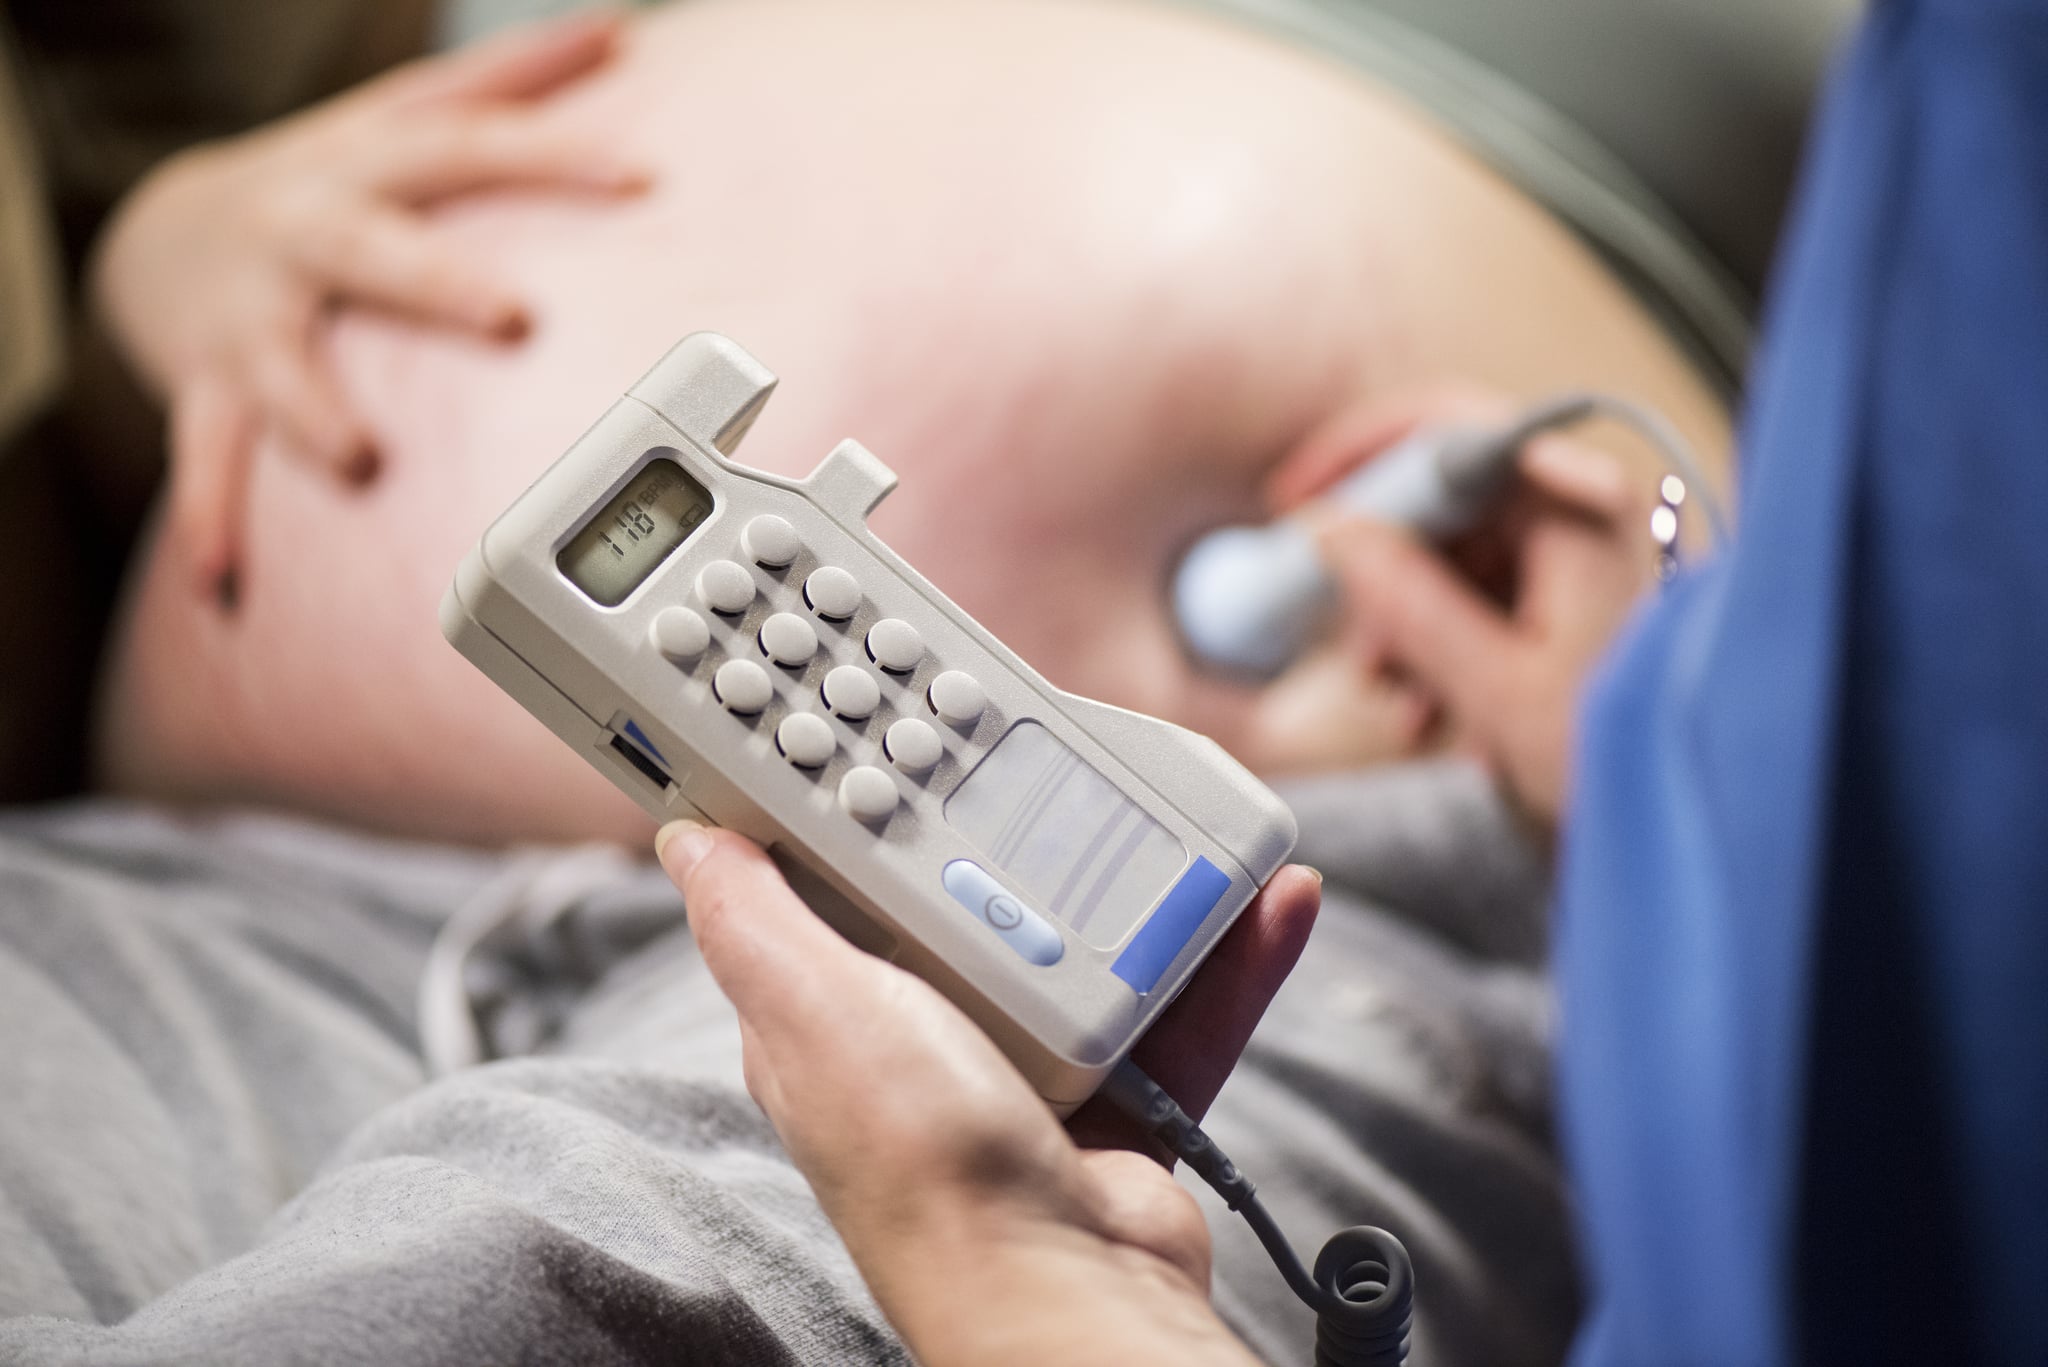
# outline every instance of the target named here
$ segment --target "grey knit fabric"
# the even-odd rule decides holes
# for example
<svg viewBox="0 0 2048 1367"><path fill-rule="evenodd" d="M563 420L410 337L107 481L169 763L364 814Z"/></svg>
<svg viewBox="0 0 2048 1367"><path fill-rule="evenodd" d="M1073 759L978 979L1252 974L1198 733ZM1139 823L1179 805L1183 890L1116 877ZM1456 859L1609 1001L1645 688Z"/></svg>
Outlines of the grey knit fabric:
<svg viewBox="0 0 2048 1367"><path fill-rule="evenodd" d="M106 1363L894 1363L906 1360L828 1225L739 1083L737 1029L679 923L677 899L656 870L622 861L596 881L589 851L532 851L505 858L373 840L269 818L191 823L97 802L0 818L0 1361ZM1476 774L1452 766L1296 788L1307 857L1327 870L1331 896L1308 953L1213 1113L1213 1131L1255 1178L1306 1253L1337 1225L1368 1219L1398 1227L1416 1255L1421 1283L1417 1362L1510 1364L1556 1361L1575 1314L1564 1208L1547 1139L1546 1001L1540 977L1543 878ZM577 905L491 947L467 972L484 1052L533 1051L430 1080L417 1037L419 983L435 937L450 917L506 892L508 868L556 869L568 862ZM1218 1210L1217 1304L1256 1349L1276 1363L1306 1363L1312 1324L1232 1217ZM1373 897L1407 900L1396 916Z"/></svg>

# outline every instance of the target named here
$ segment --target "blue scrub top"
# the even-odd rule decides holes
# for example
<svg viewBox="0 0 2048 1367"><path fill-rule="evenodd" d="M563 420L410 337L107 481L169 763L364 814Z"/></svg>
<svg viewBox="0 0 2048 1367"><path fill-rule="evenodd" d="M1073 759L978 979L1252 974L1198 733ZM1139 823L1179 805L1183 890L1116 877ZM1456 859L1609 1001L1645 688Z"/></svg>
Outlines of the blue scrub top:
<svg viewBox="0 0 2048 1367"><path fill-rule="evenodd" d="M1639 617L1590 692L1560 880L1561 1089L1566 1143L1580 1189L1592 1299L1576 1360L1605 1367L1687 1364L2048 1362L2048 3L2019 0L1880 0L1835 75L1779 275L1747 421L1740 542Z"/></svg>

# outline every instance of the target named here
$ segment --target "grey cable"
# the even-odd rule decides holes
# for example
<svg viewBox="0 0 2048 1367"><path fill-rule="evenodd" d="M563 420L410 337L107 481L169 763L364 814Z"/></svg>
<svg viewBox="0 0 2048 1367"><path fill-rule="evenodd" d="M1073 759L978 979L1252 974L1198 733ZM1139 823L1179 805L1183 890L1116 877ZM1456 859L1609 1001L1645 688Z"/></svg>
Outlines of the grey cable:
<svg viewBox="0 0 2048 1367"><path fill-rule="evenodd" d="M1592 417L1606 417L1625 425L1647 440L1670 471L1678 476L1694 495L1706 519L1715 546L1724 546L1731 534L1725 510L1698 457L1687 440L1667 418L1647 405L1603 391L1568 392L1537 404L1504 429L1487 433L1470 458L1477 464L1487 464L1485 456L1497 451L1509 455L1540 434L1575 425Z"/></svg>
<svg viewBox="0 0 2048 1367"><path fill-rule="evenodd" d="M1304 1265L1244 1175L1158 1083L1127 1059L1114 1070L1099 1094L1162 1144L1223 1198L1228 1208L1244 1217L1290 1287L1319 1316L1314 1367L1397 1367L1406 1361L1414 1284L1412 1266L1404 1247L1392 1233L1369 1225L1342 1229L1325 1243L1312 1272Z"/></svg>

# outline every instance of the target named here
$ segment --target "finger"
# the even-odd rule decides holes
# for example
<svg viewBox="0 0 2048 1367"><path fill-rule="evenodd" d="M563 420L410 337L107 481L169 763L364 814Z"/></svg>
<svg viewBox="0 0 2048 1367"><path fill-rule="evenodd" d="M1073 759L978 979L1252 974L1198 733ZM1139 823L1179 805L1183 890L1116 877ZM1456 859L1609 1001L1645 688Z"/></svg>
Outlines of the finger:
<svg viewBox="0 0 2048 1367"><path fill-rule="evenodd" d="M326 368L314 357L311 346L262 345L250 364L252 386L261 405L263 418L273 424L290 452L353 484L368 479L375 469L375 451Z"/></svg>
<svg viewBox="0 0 2048 1367"><path fill-rule="evenodd" d="M219 376L207 372L178 387L171 397L169 422L171 472L167 514L177 541L190 548L195 583L202 595L232 608L234 576L239 564L241 530L248 473L252 457L256 423L253 407Z"/></svg>
<svg viewBox="0 0 2048 1367"><path fill-rule="evenodd" d="M1338 578L1348 610L1372 622L1388 653L1427 689L1462 714L1490 715L1494 700L1513 672L1509 665L1520 644L1510 623L1439 557L1404 532L1360 519L1326 522L1317 528L1323 555Z"/></svg>
<svg viewBox="0 0 2048 1367"><path fill-rule="evenodd" d="M420 62L386 78L382 92L406 101L428 102L457 100L522 100L538 98L596 69L615 53L626 21L623 12L603 9L517 27L454 53Z"/></svg>
<svg viewBox="0 0 2048 1367"><path fill-rule="evenodd" d="M1354 615L1341 623L1336 637L1330 642L1343 657L1346 685L1354 685L1360 673L1372 680L1384 679L1396 665L1389 652L1388 644L1378 627L1368 619Z"/></svg>
<svg viewBox="0 0 2048 1367"><path fill-rule="evenodd" d="M624 160L586 135L563 130L530 116L499 111L442 115L416 127L400 146L380 148L372 182L389 196L410 203L421 203L482 189L515 186L586 191L601 194L630 194L645 188L651 178L645 168Z"/></svg>
<svg viewBox="0 0 2048 1367"><path fill-rule="evenodd" d="M1291 865L1280 870L1233 924L1192 980L1132 1051L1132 1060L1165 1089L1189 1116L1199 1119L1214 1100L1276 992L1296 962L1312 928L1321 897L1321 874L1304 866ZM1156 1156L1163 1156L1104 1101L1089 1101L1071 1120L1069 1129L1085 1147L1140 1147Z"/></svg>
<svg viewBox="0 0 2048 1367"><path fill-rule="evenodd" d="M1655 582L1654 540L1639 508L1636 517L1555 517L1533 529L1528 543L1526 587L1515 612L1531 638L1576 646L1596 654L1605 644L1636 597Z"/></svg>
<svg viewBox="0 0 2048 1367"><path fill-rule="evenodd" d="M1418 426L1420 419L1412 413L1392 414L1373 407L1360 407L1344 411L1309 435L1271 474L1264 489L1269 510L1276 514L1289 512L1316 497L1379 454L1395 446Z"/></svg>
<svg viewBox="0 0 2048 1367"><path fill-rule="evenodd" d="M327 293L433 323L507 339L523 334L528 322L526 308L517 297L471 265L449 245L407 214L381 209L359 214L347 225L319 235L301 247L300 264Z"/></svg>
<svg viewBox="0 0 2048 1367"><path fill-rule="evenodd" d="M1620 520L1633 510L1639 498L1622 463L1612 456L1576 442L1549 437L1528 444L1517 459L1520 476L1552 500L1586 516L1607 521Z"/></svg>
<svg viewBox="0 0 2048 1367"><path fill-rule="evenodd" d="M657 857L682 894L692 933L708 968L764 1050L773 1055L828 1040L836 1051L850 1004L876 991L873 969L880 965L834 932L800 900L758 845L735 833L690 822L671 822L657 833Z"/></svg>
<svg viewBox="0 0 2048 1367"><path fill-rule="evenodd" d="M1291 511L1327 490L1343 478L1424 427L1490 425L1504 420L1514 407L1502 396L1469 385L1439 384L1392 398L1359 402L1341 410L1311 432L1287 454L1265 482L1267 506L1275 514Z"/></svg>
<svg viewBox="0 0 2048 1367"><path fill-rule="evenodd" d="M1134 1060L1168 1091L1189 1115L1199 1119L1212 1103L1275 994L1293 968L1312 929L1321 902L1322 874L1306 866L1290 865L1279 871L1234 923L1197 974L1133 1051Z"/></svg>

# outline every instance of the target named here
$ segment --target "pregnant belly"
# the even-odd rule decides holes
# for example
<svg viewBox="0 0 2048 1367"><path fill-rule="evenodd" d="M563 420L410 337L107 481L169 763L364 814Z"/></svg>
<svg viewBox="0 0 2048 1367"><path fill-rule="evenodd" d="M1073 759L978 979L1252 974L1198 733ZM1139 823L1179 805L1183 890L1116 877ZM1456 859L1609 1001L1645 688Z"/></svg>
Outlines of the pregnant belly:
<svg viewBox="0 0 2048 1367"><path fill-rule="evenodd" d="M159 536L143 553L101 700L99 764L114 786L165 797L287 805L412 834L491 841L644 835L645 817L440 640L435 608L454 567L485 525L671 342L700 327L728 332L780 373L784 384L740 454L758 467L801 475L841 436L859 436L904 476L875 530L1059 685L1197 725L1255 760L1274 757L1265 698L1196 677L1181 661L1160 597L1167 565L1197 529L1255 513L1259 478L1298 436L1348 398L1451 373L1527 393L1567 383L1615 383L1677 408L1697 430L1719 420L1649 325L1565 236L1400 107L1308 58L1165 10L1030 3L742 4L707 0L643 19L618 64L561 102L552 116L605 131L656 169L656 189L624 206L505 195L450 210L439 226L527 292L538 326L517 348L482 346L373 316L345 317L331 335L332 358L385 456L380 480L350 493L267 451L251 485L242 603L230 617L195 599L175 536ZM1340 671L1316 725L1331 758L1371 756L1399 742L1395 710Z"/></svg>

